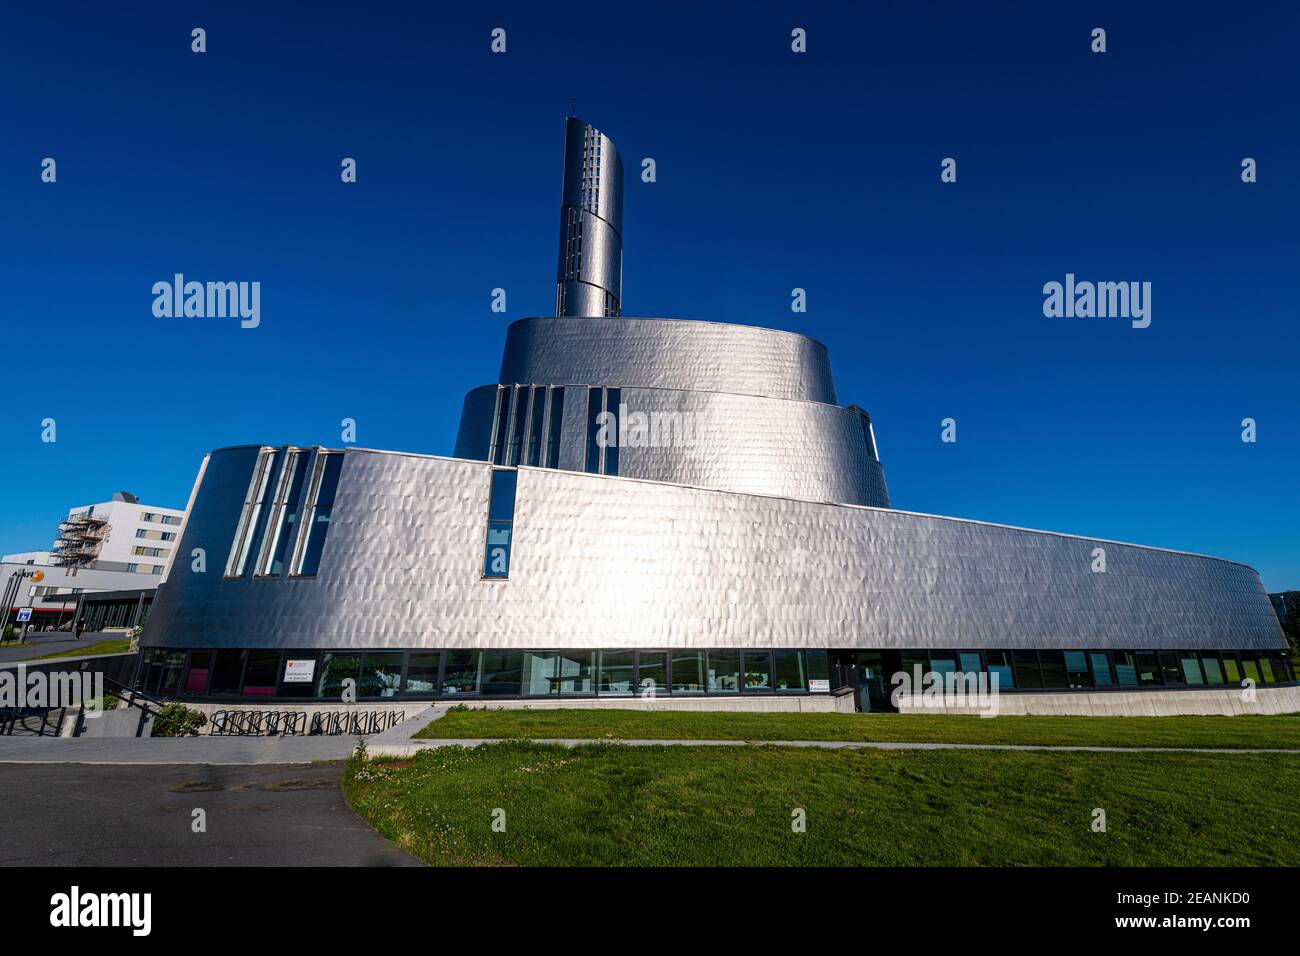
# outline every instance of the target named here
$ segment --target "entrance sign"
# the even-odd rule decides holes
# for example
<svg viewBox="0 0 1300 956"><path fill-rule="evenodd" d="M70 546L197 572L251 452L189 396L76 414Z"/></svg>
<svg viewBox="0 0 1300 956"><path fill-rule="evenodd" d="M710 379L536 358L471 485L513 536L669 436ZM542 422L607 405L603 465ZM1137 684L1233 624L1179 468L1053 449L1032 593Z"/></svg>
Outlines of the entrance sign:
<svg viewBox="0 0 1300 956"><path fill-rule="evenodd" d="M313 680L316 661L312 659L308 660L294 660L290 659L286 663L285 671L283 679L284 683L308 683Z"/></svg>

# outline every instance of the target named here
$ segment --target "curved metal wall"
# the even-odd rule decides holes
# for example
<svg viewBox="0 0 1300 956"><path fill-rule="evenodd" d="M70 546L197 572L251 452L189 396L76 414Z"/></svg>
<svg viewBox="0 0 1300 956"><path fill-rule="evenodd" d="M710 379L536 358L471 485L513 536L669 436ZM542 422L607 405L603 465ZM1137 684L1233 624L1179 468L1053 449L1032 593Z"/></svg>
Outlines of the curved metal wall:
<svg viewBox="0 0 1300 956"><path fill-rule="evenodd" d="M746 326L688 320L629 318L594 320L526 318L509 325L499 379L500 383L565 384L654 387L756 395L774 398L837 404L827 351L821 343L800 334Z"/></svg>
<svg viewBox="0 0 1300 956"><path fill-rule="evenodd" d="M835 406L722 393L626 387L621 390L623 410L618 417L631 429L637 415L644 416L645 430L620 438L618 475L737 492L777 495L807 500L890 507L882 466L867 451L866 437L858 413ZM476 388L467 395L454 455L458 458L488 460L497 389L497 385ZM587 386L566 388L566 421L561 440L561 458L571 470L584 471L585 458Z"/></svg>
<svg viewBox="0 0 1300 956"><path fill-rule="evenodd" d="M209 557L205 574L179 560L156 598L143 643L179 647L380 648L636 648L715 647L866 648L1284 649L1285 641L1258 574L1246 566L1213 558L933 516L713 491L545 469L520 468L509 581L481 580L491 466L484 463L348 449L318 577L223 580L221 575L257 449L239 448L213 452L179 546L182 555L202 546ZM1091 571L1094 547L1107 549L1107 573Z"/></svg>

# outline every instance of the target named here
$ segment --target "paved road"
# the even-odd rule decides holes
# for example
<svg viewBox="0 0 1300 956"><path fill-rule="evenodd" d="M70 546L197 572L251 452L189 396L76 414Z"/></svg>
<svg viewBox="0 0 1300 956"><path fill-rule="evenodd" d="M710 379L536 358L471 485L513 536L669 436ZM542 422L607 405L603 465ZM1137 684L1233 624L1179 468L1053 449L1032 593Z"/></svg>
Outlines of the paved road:
<svg viewBox="0 0 1300 956"><path fill-rule="evenodd" d="M148 765L87 766L67 763L8 765L0 775L0 866L80 865L219 866L416 866L420 863L379 836L347 808L339 789L341 766L261 765L256 766ZM206 833L192 832L193 812L198 807L206 812Z"/></svg>

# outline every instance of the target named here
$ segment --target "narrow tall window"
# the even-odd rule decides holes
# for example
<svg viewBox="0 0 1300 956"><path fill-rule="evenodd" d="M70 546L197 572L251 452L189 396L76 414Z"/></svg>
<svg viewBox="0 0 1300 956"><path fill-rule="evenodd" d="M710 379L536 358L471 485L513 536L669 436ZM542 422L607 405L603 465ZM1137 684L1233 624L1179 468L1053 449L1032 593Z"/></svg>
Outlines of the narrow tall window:
<svg viewBox="0 0 1300 956"><path fill-rule="evenodd" d="M617 475L619 466L619 438L621 422L620 417L622 413L621 404L621 389L611 388L606 391L607 420L606 438L602 474Z"/></svg>
<svg viewBox="0 0 1300 956"><path fill-rule="evenodd" d="M517 472L512 470L492 470L483 576L487 578L508 578L517 481Z"/></svg>
<svg viewBox="0 0 1300 956"><path fill-rule="evenodd" d="M328 530L344 457L342 452L322 452L317 453L311 488L311 508L310 517L305 529L305 537L301 546L301 553L294 574L308 576L317 574Z"/></svg>
<svg viewBox="0 0 1300 956"><path fill-rule="evenodd" d="M510 435L509 451L506 463L512 466L517 466L520 462L520 457L525 434L526 423L528 408L528 388L523 386L515 386L514 407Z"/></svg>
<svg viewBox="0 0 1300 956"><path fill-rule="evenodd" d="M539 466L541 462L546 393L547 388L534 386L531 390L532 395L528 445L527 464L531 466Z"/></svg>
<svg viewBox="0 0 1300 956"><path fill-rule="evenodd" d="M261 575L279 576L287 563L298 536L302 500L310 453L302 450L291 450L288 454L280 476L257 573Z"/></svg>
<svg viewBox="0 0 1300 956"><path fill-rule="evenodd" d="M264 502L277 456L276 449L264 449L259 452L253 471L225 571L225 577L242 577L254 539L258 538Z"/></svg>
<svg viewBox="0 0 1300 956"><path fill-rule="evenodd" d="M598 439L600 429L599 418L603 410L603 388L589 388L588 393L587 426L587 436L585 470L590 473L600 474L601 470L601 449Z"/></svg>
<svg viewBox="0 0 1300 956"><path fill-rule="evenodd" d="M562 425L563 421L564 386L549 388L550 403L547 448L545 467L558 468Z"/></svg>
<svg viewBox="0 0 1300 956"><path fill-rule="evenodd" d="M507 442L507 432L509 416L511 389L507 386L497 388L494 423L488 459L496 464L502 464L503 451Z"/></svg>

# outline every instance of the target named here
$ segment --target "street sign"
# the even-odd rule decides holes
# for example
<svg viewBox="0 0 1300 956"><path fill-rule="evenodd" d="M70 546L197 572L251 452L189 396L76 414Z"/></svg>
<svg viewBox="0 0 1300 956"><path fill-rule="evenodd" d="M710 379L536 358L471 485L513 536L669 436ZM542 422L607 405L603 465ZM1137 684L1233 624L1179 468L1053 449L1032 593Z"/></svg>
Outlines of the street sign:
<svg viewBox="0 0 1300 956"><path fill-rule="evenodd" d="M25 622L30 622L33 609L29 607L19 608L16 620L20 623Z"/></svg>

